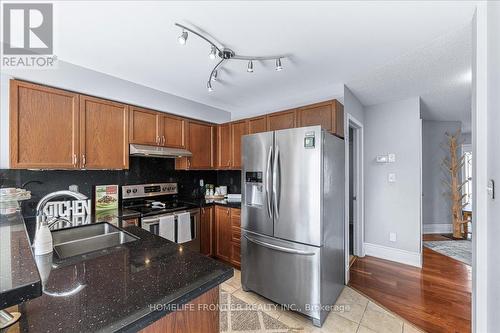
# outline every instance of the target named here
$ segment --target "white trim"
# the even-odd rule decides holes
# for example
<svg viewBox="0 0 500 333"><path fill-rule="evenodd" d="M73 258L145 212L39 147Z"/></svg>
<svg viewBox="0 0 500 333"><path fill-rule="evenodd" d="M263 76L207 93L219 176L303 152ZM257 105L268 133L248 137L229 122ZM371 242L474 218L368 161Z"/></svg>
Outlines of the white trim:
<svg viewBox="0 0 500 333"><path fill-rule="evenodd" d="M364 151L363 124L349 113L345 113L344 135L345 143L345 219L344 232L345 242L345 278L346 284L349 280L349 214L347 213L349 210L349 124L355 129L356 157L356 173L357 175L355 183L356 202L355 207L355 223L353 239L354 243L354 250L355 254L361 257L365 255L364 244L364 159L363 161Z"/></svg>
<svg viewBox="0 0 500 333"><path fill-rule="evenodd" d="M488 328L488 283L487 260L488 256L487 249L487 225L488 221L487 206L488 201L487 190L487 140L488 121L487 116L487 55L488 49L487 32L487 2L478 1L473 19L472 90L472 135L473 157L472 207L473 213L473 232L472 239L473 245L472 250L473 254L472 259L472 331L479 333L490 331L494 328Z"/></svg>
<svg viewBox="0 0 500 333"><path fill-rule="evenodd" d="M423 233L426 234L445 234L452 233L453 229L452 228L452 224L448 223L449 224L423 224Z"/></svg>
<svg viewBox="0 0 500 333"><path fill-rule="evenodd" d="M389 247L384 246L371 243L364 243L364 248L366 252L366 255L397 262L421 268L422 266L421 254L418 252L412 252L395 248Z"/></svg>

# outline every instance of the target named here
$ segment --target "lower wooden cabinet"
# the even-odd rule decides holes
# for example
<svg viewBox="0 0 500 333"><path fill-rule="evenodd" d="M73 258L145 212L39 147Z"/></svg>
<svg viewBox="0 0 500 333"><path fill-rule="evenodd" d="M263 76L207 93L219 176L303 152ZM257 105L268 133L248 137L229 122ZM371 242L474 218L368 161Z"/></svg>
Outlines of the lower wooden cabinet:
<svg viewBox="0 0 500 333"><path fill-rule="evenodd" d="M240 220L240 209L220 206L215 206L216 243L216 247L215 256L218 258L230 263L238 268L240 267L240 239L241 235Z"/></svg>
<svg viewBox="0 0 500 333"><path fill-rule="evenodd" d="M200 217L200 252L205 255L210 256L214 256L214 249L215 219L214 206L208 207L202 207Z"/></svg>

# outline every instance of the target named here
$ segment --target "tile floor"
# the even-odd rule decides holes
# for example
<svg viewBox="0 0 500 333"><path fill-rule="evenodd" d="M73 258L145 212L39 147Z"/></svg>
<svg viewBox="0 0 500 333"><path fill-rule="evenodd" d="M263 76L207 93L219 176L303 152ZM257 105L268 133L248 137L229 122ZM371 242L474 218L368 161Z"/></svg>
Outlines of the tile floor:
<svg viewBox="0 0 500 333"><path fill-rule="evenodd" d="M223 292L233 295L237 298L247 303L259 306L263 313L290 327L293 327L292 332L316 333L371 333L375 332L384 333L412 333L423 332L402 319L396 315L384 309L349 287L345 287L337 301L340 309L335 312L331 312L324 323L322 328L315 327L308 318L297 313L270 306L272 302L252 292L244 292L241 288L241 278L240 271L235 270L234 277L222 284L221 288Z"/></svg>

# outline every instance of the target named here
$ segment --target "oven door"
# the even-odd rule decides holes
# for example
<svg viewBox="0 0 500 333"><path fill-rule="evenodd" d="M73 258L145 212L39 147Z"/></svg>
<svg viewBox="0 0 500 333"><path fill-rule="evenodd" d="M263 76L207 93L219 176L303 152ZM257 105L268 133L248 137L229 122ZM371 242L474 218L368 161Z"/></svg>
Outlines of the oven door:
<svg viewBox="0 0 500 333"><path fill-rule="evenodd" d="M141 224L142 228L148 231L153 234L158 235L159 235L159 220L160 216L155 216L151 217L141 218Z"/></svg>

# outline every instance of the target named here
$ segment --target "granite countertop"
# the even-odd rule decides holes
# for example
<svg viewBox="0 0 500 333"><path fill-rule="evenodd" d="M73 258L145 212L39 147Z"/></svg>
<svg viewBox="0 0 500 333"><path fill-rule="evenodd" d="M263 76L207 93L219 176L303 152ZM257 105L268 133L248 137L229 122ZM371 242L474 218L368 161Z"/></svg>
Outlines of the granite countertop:
<svg viewBox="0 0 500 333"><path fill-rule="evenodd" d="M199 207L204 207L216 205L225 206L227 207L241 209L241 201L230 201L223 199L225 200L208 200L204 198L201 198L197 199L180 199L181 201L195 205Z"/></svg>
<svg viewBox="0 0 500 333"><path fill-rule="evenodd" d="M0 309L8 307L39 296L42 294L42 290L41 281L33 255L27 233L24 221L19 212L11 215L0 215Z"/></svg>
<svg viewBox="0 0 500 333"><path fill-rule="evenodd" d="M181 245L171 242L135 226L127 226L122 229L140 239L85 255L61 260L54 254L37 258L44 292L42 296L25 302L18 307L22 314L19 324L20 332L91 332L101 331L108 332L135 332L143 328L233 276L233 269L229 266L212 259L186 249ZM26 219L28 234L32 238L34 220ZM99 218L92 216L90 223L98 222ZM135 216L121 212L122 218Z"/></svg>

